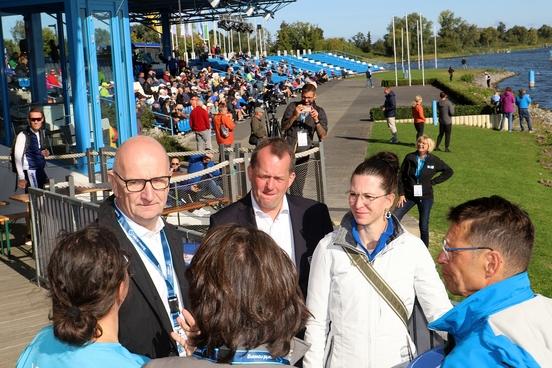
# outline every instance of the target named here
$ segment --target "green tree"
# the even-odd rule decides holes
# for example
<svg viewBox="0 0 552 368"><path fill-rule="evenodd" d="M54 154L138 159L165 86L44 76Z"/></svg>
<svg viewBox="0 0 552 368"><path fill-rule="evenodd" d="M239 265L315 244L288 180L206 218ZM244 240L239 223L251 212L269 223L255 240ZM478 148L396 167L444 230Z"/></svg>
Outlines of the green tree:
<svg viewBox="0 0 552 368"><path fill-rule="evenodd" d="M285 22L281 22L280 28L277 32L276 41L274 45L274 48L282 50L291 50L316 49L316 44L320 41L324 39L323 34L323 30L319 27L310 23L304 22L296 22L289 24Z"/></svg>
<svg viewBox="0 0 552 368"><path fill-rule="evenodd" d="M479 41L480 45L486 47L490 47L496 45L499 41L499 34L495 27L488 27L481 30L480 31L480 36Z"/></svg>
<svg viewBox="0 0 552 368"><path fill-rule="evenodd" d="M507 28L505 24L501 20L498 24L497 29L498 35L501 40L504 40Z"/></svg>
<svg viewBox="0 0 552 368"><path fill-rule="evenodd" d="M131 26L131 42L160 42L160 34L153 29L149 27L142 24L135 24Z"/></svg>
<svg viewBox="0 0 552 368"><path fill-rule="evenodd" d="M454 13L450 10L446 10L441 12L438 18L438 21L440 25L440 30L438 34L440 38L440 42L441 48L447 51L457 51L461 50L463 43L462 36L457 32L462 28L467 27L466 21L459 17L455 17Z"/></svg>
<svg viewBox="0 0 552 368"><path fill-rule="evenodd" d="M363 33L359 32L351 38L350 41L356 47L360 49L365 52L370 52L371 50L371 35L369 31L365 36Z"/></svg>
<svg viewBox="0 0 552 368"><path fill-rule="evenodd" d="M537 31L538 35L541 39L548 40L552 38L552 27L547 25L542 25Z"/></svg>
<svg viewBox="0 0 552 368"><path fill-rule="evenodd" d="M17 20L14 25L10 31L15 42L17 43L22 40L26 38L26 34L24 21L22 20Z"/></svg>

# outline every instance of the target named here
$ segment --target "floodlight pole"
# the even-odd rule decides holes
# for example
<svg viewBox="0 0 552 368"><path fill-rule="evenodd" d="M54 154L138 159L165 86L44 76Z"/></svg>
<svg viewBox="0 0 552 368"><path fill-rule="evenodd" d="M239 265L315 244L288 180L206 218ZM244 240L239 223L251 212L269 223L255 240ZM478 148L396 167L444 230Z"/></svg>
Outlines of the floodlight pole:
<svg viewBox="0 0 552 368"><path fill-rule="evenodd" d="M398 81L397 66L396 47L395 27L395 19L394 15L392 19L393 40L393 49L394 59L395 79L395 86L398 86Z"/></svg>
<svg viewBox="0 0 552 368"><path fill-rule="evenodd" d="M238 31L238 40L239 52L242 53L242 49L241 36L241 31Z"/></svg>
<svg viewBox="0 0 552 368"><path fill-rule="evenodd" d="M251 34L248 32L246 33L247 37L247 41L248 51L248 56L251 57L251 53L250 38Z"/></svg>
<svg viewBox="0 0 552 368"><path fill-rule="evenodd" d="M255 45L256 57L259 57L259 48L258 44L259 36L259 29L258 25L256 25L255 34Z"/></svg>
<svg viewBox="0 0 552 368"><path fill-rule="evenodd" d="M421 59L422 79L422 85L425 86L425 71L424 58L423 39L423 26L421 13L419 13L420 31L420 43Z"/></svg>
<svg viewBox="0 0 552 368"><path fill-rule="evenodd" d="M407 58L407 62L408 74L409 86L411 86L412 85L411 80L412 82L411 75L410 55L409 41L409 37L408 20L408 13L406 16L406 38Z"/></svg>

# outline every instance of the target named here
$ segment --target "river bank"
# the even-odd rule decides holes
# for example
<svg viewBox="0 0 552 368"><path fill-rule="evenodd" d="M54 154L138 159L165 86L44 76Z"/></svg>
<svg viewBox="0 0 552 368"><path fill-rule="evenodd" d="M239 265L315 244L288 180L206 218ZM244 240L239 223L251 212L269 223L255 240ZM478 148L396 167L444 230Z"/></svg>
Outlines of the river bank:
<svg viewBox="0 0 552 368"><path fill-rule="evenodd" d="M546 108L542 108L537 104L534 103L531 107L532 118L536 124L543 124L547 126L552 126L552 111ZM491 77L491 87L497 89L498 84L508 79L517 75L517 73L509 71L502 71L504 72L490 73ZM483 88L487 87L484 72L474 76L474 84L478 87Z"/></svg>

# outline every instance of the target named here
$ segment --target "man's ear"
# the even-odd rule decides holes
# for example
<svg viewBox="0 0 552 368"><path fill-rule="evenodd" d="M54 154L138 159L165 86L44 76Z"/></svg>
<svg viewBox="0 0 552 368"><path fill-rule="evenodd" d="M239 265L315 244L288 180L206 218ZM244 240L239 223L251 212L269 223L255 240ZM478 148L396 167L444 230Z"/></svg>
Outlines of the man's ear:
<svg viewBox="0 0 552 368"><path fill-rule="evenodd" d="M290 175L289 179L288 180L288 186L287 188L289 189L293 183L296 176L295 172L291 172Z"/></svg>
<svg viewBox="0 0 552 368"><path fill-rule="evenodd" d="M484 255L485 259L485 263L484 267L485 273L485 277L488 279L493 279L500 278L503 272L504 266L504 259L501 253L493 250L488 252Z"/></svg>
<svg viewBox="0 0 552 368"><path fill-rule="evenodd" d="M108 172L108 181L112 189L113 194L117 197L118 188L117 181L116 182L117 178L115 176L114 172L111 170L109 171Z"/></svg>

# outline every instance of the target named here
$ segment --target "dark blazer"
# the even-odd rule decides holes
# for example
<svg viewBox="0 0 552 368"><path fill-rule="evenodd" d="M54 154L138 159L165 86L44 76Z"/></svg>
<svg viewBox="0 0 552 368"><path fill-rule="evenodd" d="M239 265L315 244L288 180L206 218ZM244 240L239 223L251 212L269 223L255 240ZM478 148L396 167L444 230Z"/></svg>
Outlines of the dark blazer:
<svg viewBox="0 0 552 368"><path fill-rule="evenodd" d="M328 209L326 205L316 201L297 196L287 195L293 232L295 260L299 275L299 282L304 295L306 296L310 267L310 259L319 241L327 234L333 231L333 225L330 218ZM251 193L248 193L245 197L234 203L222 209L210 217L210 228L220 225L233 223L246 226L257 228L254 211L252 206Z"/></svg>
<svg viewBox="0 0 552 368"><path fill-rule="evenodd" d="M129 272L130 276L129 292L119 311L119 337L120 343L132 352L153 358L157 358L178 355L176 344L170 337L170 333L173 329L172 324L153 282L136 249L129 240L117 221L113 206L114 197L112 195L101 205L97 222L102 226L109 228L115 234L121 248L125 250L130 256ZM182 304L187 306L188 285L185 275L185 265L183 257L182 242L174 226L165 223L165 229L171 250L175 275L178 280L183 299Z"/></svg>

